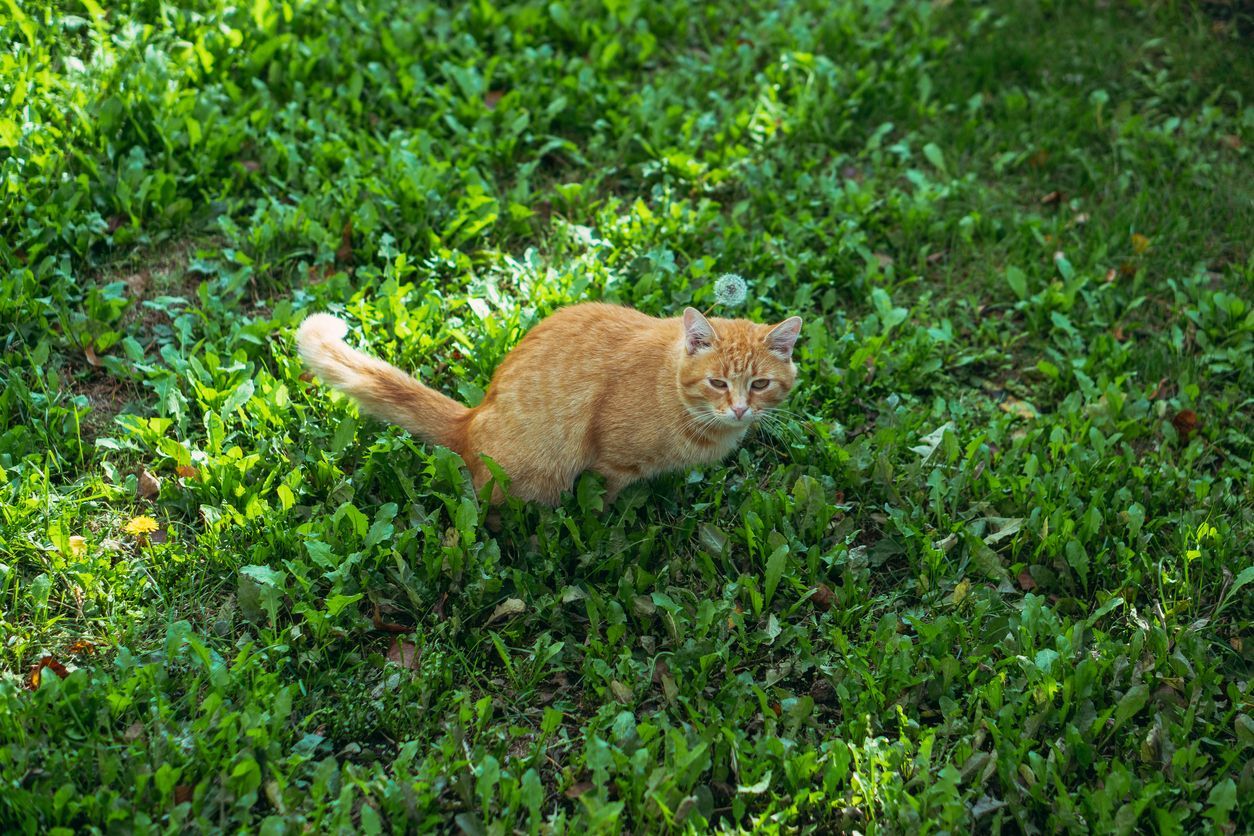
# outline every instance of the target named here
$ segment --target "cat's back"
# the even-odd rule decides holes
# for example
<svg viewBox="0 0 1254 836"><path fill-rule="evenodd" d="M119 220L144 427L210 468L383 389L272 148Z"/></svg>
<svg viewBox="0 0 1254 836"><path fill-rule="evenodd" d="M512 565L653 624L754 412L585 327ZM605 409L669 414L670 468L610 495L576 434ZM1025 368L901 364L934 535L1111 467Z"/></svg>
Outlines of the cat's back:
<svg viewBox="0 0 1254 836"><path fill-rule="evenodd" d="M554 331L574 335L585 335L589 337L606 333L637 334L655 331L667 321L653 317L631 308L614 304L598 302L585 302L558 309L543 320L532 332Z"/></svg>

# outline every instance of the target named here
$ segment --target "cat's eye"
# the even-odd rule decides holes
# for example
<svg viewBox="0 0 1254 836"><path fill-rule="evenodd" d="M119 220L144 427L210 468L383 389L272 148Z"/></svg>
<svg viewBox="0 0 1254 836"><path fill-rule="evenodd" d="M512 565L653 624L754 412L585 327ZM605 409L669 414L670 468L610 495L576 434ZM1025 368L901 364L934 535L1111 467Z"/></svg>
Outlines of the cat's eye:
<svg viewBox="0 0 1254 836"><path fill-rule="evenodd" d="M756 379L751 384L751 388L756 391L761 391L766 389L770 385L771 381L768 379Z"/></svg>
<svg viewBox="0 0 1254 836"><path fill-rule="evenodd" d="M727 381L719 379L711 378L707 380L713 388L720 390L725 390L729 387Z"/></svg>

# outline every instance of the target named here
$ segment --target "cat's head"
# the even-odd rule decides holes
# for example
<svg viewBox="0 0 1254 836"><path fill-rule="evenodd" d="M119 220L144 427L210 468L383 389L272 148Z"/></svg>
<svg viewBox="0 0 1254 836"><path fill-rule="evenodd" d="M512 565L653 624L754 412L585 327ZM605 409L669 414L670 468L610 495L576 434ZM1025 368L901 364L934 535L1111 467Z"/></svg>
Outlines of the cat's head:
<svg viewBox="0 0 1254 836"><path fill-rule="evenodd" d="M802 325L801 317L793 316L776 325L764 325L745 320L708 319L695 309L687 307L682 318L683 342L679 379L686 407L699 423L722 428L746 427L783 401L795 383L797 371L791 356Z"/></svg>

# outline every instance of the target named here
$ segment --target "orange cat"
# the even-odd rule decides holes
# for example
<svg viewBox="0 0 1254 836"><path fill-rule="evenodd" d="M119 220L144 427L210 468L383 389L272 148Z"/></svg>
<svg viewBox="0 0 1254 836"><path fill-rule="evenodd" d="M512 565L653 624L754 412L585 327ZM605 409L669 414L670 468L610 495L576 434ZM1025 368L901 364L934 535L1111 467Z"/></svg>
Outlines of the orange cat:
<svg viewBox="0 0 1254 836"><path fill-rule="evenodd" d="M666 472L719 462L737 447L751 424L785 399L797 376L791 355L803 322L796 315L773 327L738 319L709 319L691 307L679 318L657 319L625 307L589 302L558 310L529 332L501 363L481 404L472 410L428 387L395 367L351 348L343 341L347 324L325 313L313 314L300 326L297 337L301 357L325 382L355 398L365 412L397 424L429 443L444 445L463 456L478 488L491 477L479 454L488 454L510 477L513 496L552 505L585 469L604 475L610 500L626 485Z"/></svg>

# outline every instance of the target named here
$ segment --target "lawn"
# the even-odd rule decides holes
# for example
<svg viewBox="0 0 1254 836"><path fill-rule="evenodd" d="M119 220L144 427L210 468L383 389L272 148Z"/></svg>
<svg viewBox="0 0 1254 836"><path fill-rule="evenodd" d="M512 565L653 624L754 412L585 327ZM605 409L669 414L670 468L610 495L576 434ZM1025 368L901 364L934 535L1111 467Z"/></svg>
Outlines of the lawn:
<svg viewBox="0 0 1254 836"><path fill-rule="evenodd" d="M1248 832L1254 828L1254 102L1254 18L1241 3L585 0L129 2L0 0L0 831L11 832L653 832L719 830L909 832ZM580 300L610 300L669 317L690 306L765 322L804 316L790 415L718 467L637 484L611 504L589 474L556 510L509 502L494 533L458 457L374 420L303 372L292 336L306 314L329 309L352 324L350 339L467 403L477 403L503 355L548 312ZM751 284L743 308L720 310L711 288L728 271Z"/></svg>

